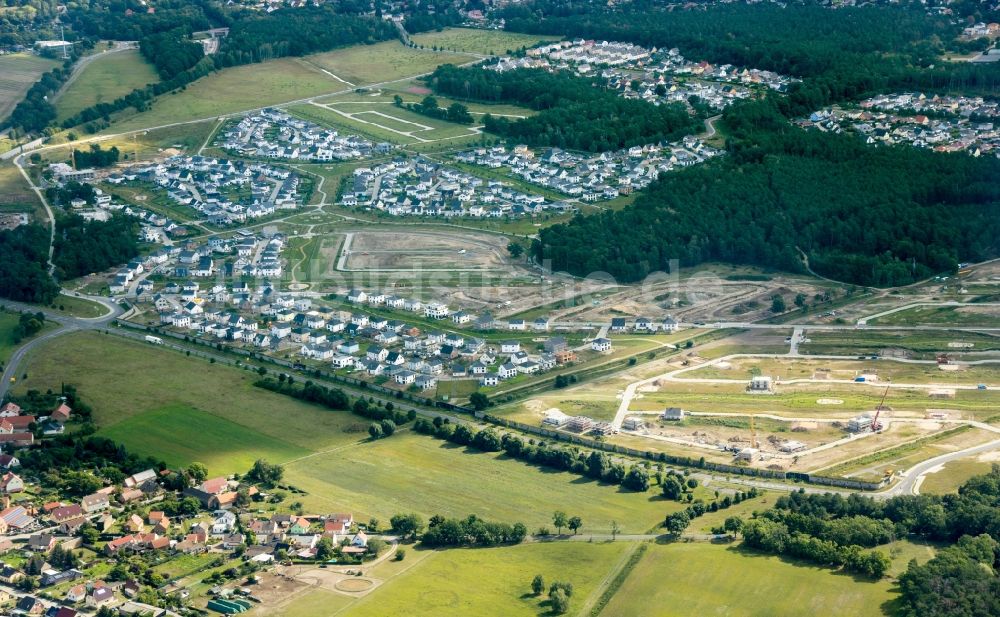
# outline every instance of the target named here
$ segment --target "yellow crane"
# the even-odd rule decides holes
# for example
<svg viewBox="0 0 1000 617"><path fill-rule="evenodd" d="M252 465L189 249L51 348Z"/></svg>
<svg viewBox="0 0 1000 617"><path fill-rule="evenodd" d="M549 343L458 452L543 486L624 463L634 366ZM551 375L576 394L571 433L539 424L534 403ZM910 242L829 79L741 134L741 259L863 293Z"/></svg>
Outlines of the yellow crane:
<svg viewBox="0 0 1000 617"><path fill-rule="evenodd" d="M751 447L755 449L759 449L755 427L755 415L751 413L750 418L751 444Z"/></svg>

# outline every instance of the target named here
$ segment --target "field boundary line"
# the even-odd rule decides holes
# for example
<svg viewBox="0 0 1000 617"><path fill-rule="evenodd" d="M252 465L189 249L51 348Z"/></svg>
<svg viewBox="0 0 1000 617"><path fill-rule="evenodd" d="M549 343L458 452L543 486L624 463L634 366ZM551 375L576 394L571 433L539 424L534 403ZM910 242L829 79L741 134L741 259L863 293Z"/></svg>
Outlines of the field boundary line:
<svg viewBox="0 0 1000 617"><path fill-rule="evenodd" d="M604 609L617 592L648 549L648 543L634 543L630 550L626 551L622 557L585 601L584 605L577 614L580 617L597 617Z"/></svg>

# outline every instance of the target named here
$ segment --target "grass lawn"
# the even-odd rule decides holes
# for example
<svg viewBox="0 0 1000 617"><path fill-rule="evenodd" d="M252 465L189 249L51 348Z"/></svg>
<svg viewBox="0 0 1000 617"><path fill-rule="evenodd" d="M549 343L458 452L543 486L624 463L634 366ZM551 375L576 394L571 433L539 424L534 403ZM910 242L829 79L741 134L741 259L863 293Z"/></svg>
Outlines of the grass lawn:
<svg viewBox="0 0 1000 617"><path fill-rule="evenodd" d="M341 79L358 86L396 80L431 72L442 64L462 64L475 59L460 54L408 48L398 41L387 41L372 45L363 45L307 56L303 60L332 73ZM331 83L346 86L329 77Z"/></svg>
<svg viewBox="0 0 1000 617"><path fill-rule="evenodd" d="M449 50L489 55L505 54L509 51L514 51L522 47L531 47L540 42L561 40L561 37L515 33L498 30L484 30L465 28L447 28L440 32L432 32L413 35L411 39L414 43L429 48L437 47Z"/></svg>
<svg viewBox="0 0 1000 617"><path fill-rule="evenodd" d="M212 74L188 85L185 91L160 96L149 111L122 118L107 130L112 133L228 114L336 91L343 89L344 85L299 59L284 58L263 63L229 68Z"/></svg>
<svg viewBox="0 0 1000 617"><path fill-rule="evenodd" d="M882 617L883 605L895 598L888 581L872 582L863 581L822 568L742 551L738 548L702 543L651 546L602 613L603 617L622 617L640 615L647 617L700 617L708 615L724 615L728 617L828 617L849 615L853 617Z"/></svg>
<svg viewBox="0 0 1000 617"><path fill-rule="evenodd" d="M387 521L395 513L415 511L427 518L435 514L460 517L473 514L490 519L524 523L533 532L542 526L551 527L552 512L559 509L581 517L584 523L581 533L609 533L610 522L615 519L626 533L643 533L657 526L667 513L680 509L681 504L664 500L655 490L640 494L601 484L574 474L535 467L494 453L467 452L464 448L426 436L405 432L390 438L311 457L286 466L285 477L288 483L308 491L310 495L302 499L307 509L330 511L352 507L356 517L364 520L371 516ZM348 466L354 473L343 473Z"/></svg>
<svg viewBox="0 0 1000 617"><path fill-rule="evenodd" d="M629 545L623 542L605 543L562 542L545 544L537 543L486 549L458 549L435 552L411 569L390 580L351 607L350 615L360 617L390 615L426 616L461 615L516 617L550 614L545 595L539 597L531 594L530 583L535 574L542 574L547 582L558 580L572 583L574 589L570 607L570 614L582 607L587 598L597 590L605 576L621 559Z"/></svg>
<svg viewBox="0 0 1000 617"><path fill-rule="evenodd" d="M266 606L251 615L267 615L271 617L315 617L319 615L334 615L348 606L354 601L352 597L318 588L306 592L295 598L285 606L279 607Z"/></svg>
<svg viewBox="0 0 1000 617"><path fill-rule="evenodd" d="M9 161L0 162L0 212L32 212L37 210L35 217L44 216L44 212L38 199L16 167Z"/></svg>
<svg viewBox="0 0 1000 617"><path fill-rule="evenodd" d="M0 56L0 121L5 120L30 87L46 72L60 64L57 60L49 59L26 53L18 53Z"/></svg>
<svg viewBox="0 0 1000 617"><path fill-rule="evenodd" d="M310 454L308 450L262 434L241 424L183 405L171 405L134 416L103 430L102 434L124 445L131 451L159 458L171 466L185 466L194 461L204 462L212 474L226 474L248 470L256 459L263 458L276 464Z"/></svg>
<svg viewBox="0 0 1000 617"><path fill-rule="evenodd" d="M15 313L2 312L0 315L0 365L6 365L7 361L15 350L17 346L13 343L13 332L19 321L19 316Z"/></svg>
<svg viewBox="0 0 1000 617"><path fill-rule="evenodd" d="M977 456L949 462L936 472L927 474L920 486L920 492L926 494L936 494L955 493L959 487L973 476L988 473L993 465L1000 461L989 453Z"/></svg>
<svg viewBox="0 0 1000 617"><path fill-rule="evenodd" d="M329 411L254 387L256 374L185 357L180 353L108 335L85 332L66 335L31 352L24 367L30 378L19 382L16 392L20 394L30 388L56 388L63 382L76 385L84 399L95 409L94 419L104 431L147 412L155 412L171 406L192 408L260 433L262 439L307 450L322 450L357 441L368 425L352 414ZM185 454L185 446L170 440L178 449L177 459ZM220 446L228 437L221 433L215 436ZM163 445L159 445L160 452L170 451Z"/></svg>
<svg viewBox="0 0 1000 617"><path fill-rule="evenodd" d="M18 312L14 311L8 312L5 310L0 312L0 367L5 366L7 362L16 349L22 346L32 339L58 327L53 321L47 321L40 332L32 337L24 340L18 344L14 343L13 333L19 322L20 316Z"/></svg>
<svg viewBox="0 0 1000 617"><path fill-rule="evenodd" d="M159 77L153 68L142 56L137 49L118 52L108 53L91 61L75 80L58 99L56 106L58 115L57 120L61 121L92 105L103 102L110 102L129 93L133 90L159 81Z"/></svg>
<svg viewBox="0 0 1000 617"><path fill-rule="evenodd" d="M72 296L60 295L52 303L51 308L75 317L80 317L87 318L104 316L109 310L102 304L87 299Z"/></svg>
<svg viewBox="0 0 1000 617"><path fill-rule="evenodd" d="M164 563L156 565L152 569L168 579L176 579L188 576L203 569L210 563L219 557L219 554L205 553L200 554L183 554L171 559Z"/></svg>

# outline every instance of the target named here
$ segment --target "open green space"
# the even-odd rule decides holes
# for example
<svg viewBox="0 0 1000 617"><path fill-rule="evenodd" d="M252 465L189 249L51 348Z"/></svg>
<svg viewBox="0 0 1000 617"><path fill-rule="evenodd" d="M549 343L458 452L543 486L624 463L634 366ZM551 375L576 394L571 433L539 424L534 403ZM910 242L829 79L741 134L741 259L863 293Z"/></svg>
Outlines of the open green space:
<svg viewBox="0 0 1000 617"><path fill-rule="evenodd" d="M399 134L375 124L366 124L344 116L324 107L308 104L290 106L287 111L298 117L323 125L363 136L378 141L387 141L391 143L406 145L418 142L415 138ZM327 187L333 189L336 187Z"/></svg>
<svg viewBox="0 0 1000 617"><path fill-rule="evenodd" d="M125 134L101 138L96 142L105 150L116 147L121 151L121 161L126 162L159 159L179 151L191 151L201 146L218 123L213 120L193 122L149 130L141 130ZM64 144L41 152L43 164L60 161L67 162L71 160L71 148L86 149L90 147L90 143L71 146L66 142L83 137L73 131L66 131L52 138L52 144Z"/></svg>
<svg viewBox="0 0 1000 617"><path fill-rule="evenodd" d="M605 617L702 617L706 615L724 615L728 617L838 617L848 615L855 617L883 617L887 604L896 597L888 580L873 582L835 573L831 570L774 556L759 555L733 547L703 543L652 545L601 614Z"/></svg>
<svg viewBox="0 0 1000 617"><path fill-rule="evenodd" d="M107 132L112 133L198 119L205 119L224 114L229 114L342 90L344 85L299 59L284 58L256 64L228 68L205 77L191 84L183 91L163 95L153 102L150 110L129 116L123 115Z"/></svg>
<svg viewBox="0 0 1000 617"><path fill-rule="evenodd" d="M621 560L630 545L624 542L587 543L583 542L525 544L509 547L437 551L409 570L390 580L352 606L349 614L359 616L407 615L412 617L450 615L466 615L508 617L550 615L546 595L533 596L529 585L536 574L542 574L548 583L558 580L573 583L573 593L570 604L570 614L575 614L599 587L603 579Z"/></svg>
<svg viewBox="0 0 1000 617"><path fill-rule="evenodd" d="M44 210L36 195L30 188L24 178L13 163L9 161L5 161L0 164L0 212L36 212L36 217L44 215Z"/></svg>
<svg viewBox="0 0 1000 617"><path fill-rule="evenodd" d="M484 30L468 28L446 28L439 32L430 32L412 35L411 39L415 44L431 48L435 47L448 50L488 55L499 55L518 50L523 47L532 47L541 42L559 40L560 36L534 35L511 32L500 30Z"/></svg>
<svg viewBox="0 0 1000 617"><path fill-rule="evenodd" d="M201 570L211 562L218 558L218 555L210 553L203 553L199 554L180 554L165 562L154 566L153 570L159 574L169 579L175 579L190 575Z"/></svg>
<svg viewBox="0 0 1000 617"><path fill-rule="evenodd" d="M982 455L964 458L947 463L938 470L925 476L920 486L920 492L927 494L936 494L955 493L961 485L974 476L988 473L992 465L1000 463L1000 459L987 453Z"/></svg>
<svg viewBox="0 0 1000 617"><path fill-rule="evenodd" d="M185 466L195 461L203 462L212 474L242 473L251 467L256 459L262 458L275 463L280 463L309 454L309 450L295 446L237 423L188 406L175 404L133 416L102 431L103 435L125 445L129 450L162 459L170 466Z"/></svg>
<svg viewBox="0 0 1000 617"><path fill-rule="evenodd" d="M859 330L850 331L841 330L837 331L812 331L807 334L809 341L801 344L799 350L805 354L840 355L873 355L887 349L909 350L917 358L932 358L938 352L960 353L964 351L1000 351L1000 337L974 332L920 331Z"/></svg>
<svg viewBox="0 0 1000 617"><path fill-rule="evenodd" d="M334 615L354 601L352 597L318 588L306 592L295 598L289 604L279 607L270 607L262 608L256 615L267 615L275 617L315 617L319 615Z"/></svg>
<svg viewBox="0 0 1000 617"><path fill-rule="evenodd" d="M0 55L0 121L5 120L31 86L47 71L59 65L58 61L26 53L16 53L14 54Z"/></svg>
<svg viewBox="0 0 1000 617"><path fill-rule="evenodd" d="M95 422L104 430L110 430L117 424L146 413L174 406L192 408L255 431L265 438L309 450L321 450L358 441L368 425L348 412L333 412L254 387L257 374L186 357L180 353L111 335L83 332L60 337L31 352L26 361L27 380L20 380L14 392L20 394L31 388L39 389L58 388L60 383L77 385L81 395L93 408ZM225 433L213 435L221 449L228 438Z"/></svg>
<svg viewBox="0 0 1000 617"><path fill-rule="evenodd" d="M75 317L89 318L100 317L108 313L108 308L101 304L85 298L64 295L60 295L55 299L50 307L53 310Z"/></svg>
<svg viewBox="0 0 1000 617"><path fill-rule="evenodd" d="M460 64L475 60L467 55L410 48L397 41L387 41L371 45L360 45L305 57L304 61L330 72L340 79L354 86L377 84L432 72L438 66L444 64ZM346 87L348 85L329 77L330 81Z"/></svg>
<svg viewBox="0 0 1000 617"><path fill-rule="evenodd" d="M15 329L18 325L20 317L17 312L0 311L0 366L5 366L10 357L18 347L27 342L15 343L13 334ZM50 323L47 323L44 329L56 327Z"/></svg>
<svg viewBox="0 0 1000 617"><path fill-rule="evenodd" d="M495 453L466 452L464 448L429 437L410 433L401 433L390 438L308 458L286 466L285 481L311 493L301 499L308 509L327 512L353 508L354 513L386 520L396 513L414 511L428 517L435 514L460 517L473 513L485 518L510 522L523 522L532 532L543 526L551 528L552 513L557 510L581 516L584 522L581 533L608 533L610 522L615 519L625 532L643 533L659 525L666 514L681 508L679 503L664 500L654 489L644 493L635 493L568 473L534 467Z"/></svg>
<svg viewBox="0 0 1000 617"><path fill-rule="evenodd" d="M88 107L102 102L109 103L133 90L159 81L159 77L153 67L146 61L138 50L129 50L105 54L92 60L61 95L56 104L58 116L56 120L60 121Z"/></svg>
<svg viewBox="0 0 1000 617"><path fill-rule="evenodd" d="M962 326L995 326L1000 318L1000 306L979 306L972 305L968 306L919 306L903 310L867 321L873 325L916 325L920 324Z"/></svg>

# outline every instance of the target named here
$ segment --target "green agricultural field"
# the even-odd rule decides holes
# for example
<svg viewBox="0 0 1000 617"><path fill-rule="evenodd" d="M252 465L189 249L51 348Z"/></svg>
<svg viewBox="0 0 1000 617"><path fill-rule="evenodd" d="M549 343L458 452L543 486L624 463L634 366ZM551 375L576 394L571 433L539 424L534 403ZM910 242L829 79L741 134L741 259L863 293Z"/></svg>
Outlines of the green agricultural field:
<svg viewBox="0 0 1000 617"><path fill-rule="evenodd" d="M475 60L466 55L408 48L398 41L387 41L372 45L360 45L334 51L306 56L304 61L333 74L342 81L338 82L332 77L328 77L332 83L351 87L375 84L412 77L431 72L442 64L460 64Z"/></svg>
<svg viewBox="0 0 1000 617"><path fill-rule="evenodd" d="M59 97L56 104L59 122L96 103L109 103L133 90L159 81L159 77L152 66L146 61L138 50L128 50L111 53L106 53L90 62L67 89Z"/></svg>
<svg viewBox="0 0 1000 617"><path fill-rule="evenodd" d="M353 510L362 519L373 516L385 521L395 513L414 511L428 517L432 515L461 516L474 513L485 518L524 523L533 531L541 526L551 527L552 512L558 509L583 517L584 525L581 533L608 533L610 522L617 519L624 532L643 533L659 525L666 514L680 508L680 504L662 499L653 488L645 494L633 493L564 472L540 469L494 453L467 452L463 448L431 437L403 432L387 439L305 459L286 466L286 481L311 493L302 499L307 508L319 511ZM353 473L343 473L349 467Z"/></svg>
<svg viewBox="0 0 1000 617"><path fill-rule="evenodd" d="M185 466L195 461L203 462L212 474L242 473L251 467L256 459L263 458L271 462L281 463L310 454L308 450L262 434L241 424L183 405L171 405L162 408L143 412L105 429L99 433L125 445L131 451L158 458L175 467Z"/></svg>
<svg viewBox="0 0 1000 617"><path fill-rule="evenodd" d="M525 47L532 47L541 42L560 40L561 37L515 33L498 30L482 30L466 28L447 28L440 32L432 32L413 35L411 39L415 44L430 48L436 47L454 51L490 55L499 55Z"/></svg>
<svg viewBox="0 0 1000 617"><path fill-rule="evenodd" d="M285 58L257 64L228 68L203 78L191 84L183 91L158 97L149 111L122 117L107 132L112 133L198 119L205 119L224 114L230 114L342 90L346 86L300 59Z"/></svg>
<svg viewBox="0 0 1000 617"><path fill-rule="evenodd" d="M707 615L724 615L728 617L798 617L805 614L814 617L884 617L884 606L896 597L889 581L867 582L823 568L770 556L757 555L737 548L703 543L652 545L602 612L602 617L701 617Z"/></svg>
<svg viewBox="0 0 1000 617"><path fill-rule="evenodd" d="M393 615L437 617L445 615L474 615L482 617L533 617L549 613L545 596L538 597L531 594L530 583L535 574L542 574L547 582L564 581L574 584L569 613L574 614L599 593L604 580L620 563L628 550L635 546L624 542L584 543L580 541L544 544L524 544L516 546L485 549L460 549L434 552L411 569L393 578L353 605L349 614L358 617Z"/></svg>
<svg viewBox="0 0 1000 617"><path fill-rule="evenodd" d="M0 121L5 120L35 82L46 72L60 65L58 61L24 53L0 55Z"/></svg>
<svg viewBox="0 0 1000 617"><path fill-rule="evenodd" d="M180 353L109 335L88 332L67 334L30 353L24 368L30 379L19 382L15 392L21 393L30 388L45 390L64 382L78 386L82 397L95 409L95 422L104 430L112 430L118 423L172 406L195 409L261 434L261 439L268 438L306 450L319 451L358 441L368 426L357 417L346 412L333 412L253 387L257 374L186 357ZM221 448L228 436L218 433L215 437Z"/></svg>

